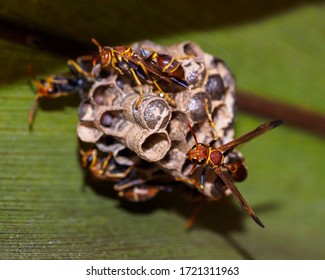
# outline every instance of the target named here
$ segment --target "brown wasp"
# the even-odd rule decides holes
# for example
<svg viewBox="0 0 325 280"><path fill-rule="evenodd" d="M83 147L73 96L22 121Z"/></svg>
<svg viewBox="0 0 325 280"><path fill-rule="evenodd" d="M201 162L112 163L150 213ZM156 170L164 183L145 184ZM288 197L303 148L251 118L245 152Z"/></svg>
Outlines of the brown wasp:
<svg viewBox="0 0 325 280"><path fill-rule="evenodd" d="M118 193L119 196L129 201L136 202L141 202L149 200L155 197L159 192L163 191L170 192L172 187L164 185L152 183L147 182L151 180L149 178L147 179L136 178L137 175L135 171L134 176L129 176L124 180L116 184L115 184L114 188Z"/></svg>
<svg viewBox="0 0 325 280"><path fill-rule="evenodd" d="M132 166L122 166L116 163L111 152L106 155L99 155L98 149L91 149L86 151L80 150L81 158L81 164L83 168L88 168L92 173L96 177L100 177L108 179L117 181L126 177L132 171Z"/></svg>
<svg viewBox="0 0 325 280"><path fill-rule="evenodd" d="M134 50L130 47L126 46L120 46L112 47L106 46L102 47L96 39L92 38L92 42L98 47L99 53L99 57L93 60L95 65L100 60L101 67L106 67L110 66L116 70L119 74L124 75L124 73L130 74L138 85L140 97L136 103L136 108L139 107L143 99L143 93L141 80L150 80L156 87L163 96L172 106L176 106L175 101L166 94L161 88L158 83L158 80L162 80L182 87L187 88L188 84L185 80L183 67L175 58L166 54L161 54L156 52L152 52L141 48L139 51Z"/></svg>
<svg viewBox="0 0 325 280"><path fill-rule="evenodd" d="M188 85L186 81L185 80L185 74L184 69L179 61L174 57L167 54L164 54L153 51L146 49L141 49L139 50L145 61L146 61L151 63L155 65L164 73L165 73L172 82L177 84L183 87L187 87ZM166 81L170 82L168 79Z"/></svg>
<svg viewBox="0 0 325 280"><path fill-rule="evenodd" d="M49 76L44 79L37 80L30 65L29 71L33 81L36 91L35 101L32 106L30 110L28 118L29 128L32 129L33 124L37 107L38 107L38 102L40 98L48 98L53 99L68 95L71 92L77 92L82 100L85 96L85 91L90 88L93 81L93 76L88 71L90 71L89 67L86 66L87 62L92 61L94 57L83 56L76 59L76 61L69 59L67 63L71 73L59 75L53 75Z"/></svg>
<svg viewBox="0 0 325 280"><path fill-rule="evenodd" d="M224 184L232 193L245 212L253 218L253 219L259 226L264 227L263 224L249 205L234 184L233 181L241 181L245 179L247 175L246 169L242 162L235 160L225 164L225 157L231 153L236 147L249 141L267 132L283 123L281 120L275 120L261 125L255 129L231 141L216 148L212 147L214 143L219 139L217 138L212 140L209 144L199 143L197 140L194 130L188 121L187 124L192 134L196 144L191 148L187 154L188 159L194 164L189 174L192 175L197 165L204 166L203 175L204 178L205 168L212 168ZM204 179L199 186L202 190L204 187Z"/></svg>
<svg viewBox="0 0 325 280"><path fill-rule="evenodd" d="M161 191L170 191L170 187L152 183L148 184L147 182L152 180L151 176L145 175L133 166L123 166L117 163L114 158L112 153L108 153L107 155L101 155L97 149L91 149L86 151L80 150L81 158L81 164L83 168L87 168L95 177L111 181L117 182L114 186L114 190L117 191L119 196L129 201L136 202L142 202L153 198Z"/></svg>

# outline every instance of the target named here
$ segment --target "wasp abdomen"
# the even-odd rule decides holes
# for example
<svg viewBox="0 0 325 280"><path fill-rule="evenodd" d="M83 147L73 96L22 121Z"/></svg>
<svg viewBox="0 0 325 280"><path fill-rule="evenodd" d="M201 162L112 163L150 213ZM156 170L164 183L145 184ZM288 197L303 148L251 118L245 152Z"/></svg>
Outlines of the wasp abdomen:
<svg viewBox="0 0 325 280"><path fill-rule="evenodd" d="M184 80L184 70L179 61L178 61L173 57L169 55L165 54L157 54L157 63L160 69L164 72L170 75L173 75L173 77L183 80Z"/></svg>
<svg viewBox="0 0 325 280"><path fill-rule="evenodd" d="M230 173L233 180L239 182L240 182L244 181L247 177L247 170L243 163L239 162L234 162L236 163L226 165L227 168Z"/></svg>

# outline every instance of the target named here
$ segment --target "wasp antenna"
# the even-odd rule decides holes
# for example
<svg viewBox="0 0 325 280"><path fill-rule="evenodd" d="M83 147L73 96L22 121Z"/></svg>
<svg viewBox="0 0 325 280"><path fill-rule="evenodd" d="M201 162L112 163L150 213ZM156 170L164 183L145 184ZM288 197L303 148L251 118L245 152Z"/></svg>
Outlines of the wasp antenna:
<svg viewBox="0 0 325 280"><path fill-rule="evenodd" d="M99 52L101 52L102 48L102 47L99 43L95 38L91 38L91 40L98 48Z"/></svg>
<svg viewBox="0 0 325 280"><path fill-rule="evenodd" d="M187 121L187 126L188 126L191 133L192 134L195 141L196 153L196 158L198 159L200 155L199 154L199 144L197 139L196 136L195 132L189 121L187 119L186 123ZM192 168L190 172L190 176L191 175L193 174L195 169L197 165L197 163L195 163Z"/></svg>
<svg viewBox="0 0 325 280"><path fill-rule="evenodd" d="M215 125L211 116L211 113L209 112L208 99L206 98L204 99L205 103L205 110L211 127L215 134L215 139L213 140L217 141L219 138L216 126Z"/></svg>
<svg viewBox="0 0 325 280"><path fill-rule="evenodd" d="M197 206L191 214L186 223L184 227L185 227L186 230L190 230L192 227L200 212L202 208L202 205L197 205Z"/></svg>
<svg viewBox="0 0 325 280"><path fill-rule="evenodd" d="M36 76L34 72L31 64L29 64L28 67L28 73L31 78L31 80L29 80L29 84L32 90L32 91L36 91L37 90L37 86L39 82L39 81L36 80Z"/></svg>
<svg viewBox="0 0 325 280"><path fill-rule="evenodd" d="M198 142L196 136L196 135L193 128L188 120L186 122L189 129L194 139L196 144L196 148L198 148Z"/></svg>
<svg viewBox="0 0 325 280"><path fill-rule="evenodd" d="M86 155L86 152L81 149L80 150L80 155L82 156Z"/></svg>
<svg viewBox="0 0 325 280"><path fill-rule="evenodd" d="M32 131L33 129L33 125L35 117L36 111L38 107L38 98L35 98L34 102L31 108L28 116L28 120L29 130Z"/></svg>
<svg viewBox="0 0 325 280"><path fill-rule="evenodd" d="M91 38L91 40L98 48L99 53L101 53L102 49L101 45L99 43L95 38ZM96 64L97 64L99 60L99 56L97 56L93 59L92 63L94 67Z"/></svg>
<svg viewBox="0 0 325 280"><path fill-rule="evenodd" d="M28 72L30 76L32 79L33 80L35 81L36 80L36 76L33 70L32 64L29 64L28 67Z"/></svg>

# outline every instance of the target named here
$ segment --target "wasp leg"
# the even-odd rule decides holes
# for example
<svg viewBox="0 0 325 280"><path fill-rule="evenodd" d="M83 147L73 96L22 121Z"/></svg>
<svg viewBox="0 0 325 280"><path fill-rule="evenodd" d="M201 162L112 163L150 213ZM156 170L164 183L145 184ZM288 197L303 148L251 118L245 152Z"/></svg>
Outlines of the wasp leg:
<svg viewBox="0 0 325 280"><path fill-rule="evenodd" d="M38 106L39 105L38 98L35 98L35 99L31 107L29 112L28 119L29 130L32 131L36 113Z"/></svg>
<svg viewBox="0 0 325 280"><path fill-rule="evenodd" d="M210 142L210 146L212 146L220 137L218 135L217 129L212 119L211 114L209 111L208 104L208 99L205 99L205 110L207 114L207 115L210 125L212 128L215 134L215 135L214 139Z"/></svg>
<svg viewBox="0 0 325 280"><path fill-rule="evenodd" d="M163 186L147 185L143 185L141 186L136 186L132 188L127 189L123 191L119 192L119 196L133 202L141 202L149 200L155 197L159 192L163 190L166 191L166 190Z"/></svg>
<svg viewBox="0 0 325 280"><path fill-rule="evenodd" d="M44 96L48 96L47 95L48 88L44 87L40 81L36 80L36 77L32 70L31 65L29 68L30 75L32 76L33 83L36 88L36 95L33 103L30 109L28 117L28 122L29 130L32 131L37 109L38 109L39 103L39 99ZM50 83L54 82L52 78L47 78L46 83L47 85L50 81Z"/></svg>
<svg viewBox="0 0 325 280"><path fill-rule="evenodd" d="M128 177L127 179L122 181L119 183L114 185L114 191L115 189L118 193L119 198L120 197L124 197L128 200L133 201L139 201L139 198L137 193L135 190L136 187L144 184L145 182L146 181L142 179L138 179L130 181L129 181Z"/></svg>
<svg viewBox="0 0 325 280"><path fill-rule="evenodd" d="M92 63L94 57L91 55L84 55L77 57L76 60L79 65L81 65L85 62L89 62Z"/></svg>
<svg viewBox="0 0 325 280"><path fill-rule="evenodd" d="M149 77L149 74L147 69L141 61L138 61L137 63L141 68L143 72L144 72L147 77Z"/></svg>
<svg viewBox="0 0 325 280"><path fill-rule="evenodd" d="M200 183L203 188L205 187L206 170L208 169L204 168L201 174L200 179Z"/></svg>
<svg viewBox="0 0 325 280"><path fill-rule="evenodd" d="M185 225L184 226L186 230L189 230L193 225L195 221L196 221L199 214L202 208L203 201L201 200L199 205L196 205L195 209L193 210L188 219Z"/></svg>
<svg viewBox="0 0 325 280"><path fill-rule="evenodd" d="M200 191L204 189L204 186L199 183L194 179L190 178L186 178L176 177L175 180L181 182L185 183L186 184L194 186Z"/></svg>
<svg viewBox="0 0 325 280"><path fill-rule="evenodd" d="M117 62L114 58L111 63L112 67L119 72L120 75L124 75L123 71L118 67L116 65Z"/></svg>
<svg viewBox="0 0 325 280"><path fill-rule="evenodd" d="M214 138L216 139L212 139L209 143L210 148L211 147L215 144L218 139L219 138Z"/></svg>
<svg viewBox="0 0 325 280"><path fill-rule="evenodd" d="M69 67L71 72L76 75L79 74L80 74L86 77L94 78L92 74L87 72L84 70L82 68L77 62L71 59L70 58L67 62L67 63Z"/></svg>
<svg viewBox="0 0 325 280"><path fill-rule="evenodd" d="M126 170L118 172L114 172L114 168L117 166L111 165L105 172L103 175L108 178L113 179L122 179L129 175L133 168L133 166L128 167Z"/></svg>
<svg viewBox="0 0 325 280"><path fill-rule="evenodd" d="M116 163L113 158L113 154L112 153L108 153L108 154L105 158L101 158L99 161L97 155L97 150L93 150L91 154L93 160L89 168L93 173L95 176L108 179L124 179L130 173L133 168L133 166L129 166L129 167L123 170L118 170ZM88 162L84 161L88 158L89 154L90 153L84 152L82 152L82 155L85 160L83 160L83 166L86 167Z"/></svg>
<svg viewBox="0 0 325 280"><path fill-rule="evenodd" d="M133 76L133 77L137 84L139 88L139 92L140 96L135 106L137 110L138 109L143 100L143 93L142 84L139 79L135 72L136 71L132 68L129 69Z"/></svg>
<svg viewBox="0 0 325 280"><path fill-rule="evenodd" d="M103 175L105 174L110 163L113 155L112 155L111 151L110 153L108 153L107 157L101 162L101 166L98 172L99 175Z"/></svg>
<svg viewBox="0 0 325 280"><path fill-rule="evenodd" d="M147 48L142 48L144 49L140 49L140 52L143 57L147 60L153 60L157 58L158 54L157 52L151 49ZM195 57L195 55L193 54L189 54L191 55L187 55L174 57L173 56L174 60L183 60ZM146 50L148 51L152 53L150 55L146 57L145 54L144 50ZM171 63L172 63L171 61L170 65ZM170 66L169 64L169 66L167 68Z"/></svg>
<svg viewBox="0 0 325 280"><path fill-rule="evenodd" d="M152 80L154 84L156 87L167 101L168 103L174 107L176 107L176 104L174 100L167 94L162 90L157 81L153 79L154 80Z"/></svg>
<svg viewBox="0 0 325 280"><path fill-rule="evenodd" d="M119 192L124 190L130 188L144 184L146 181L142 179L137 179L130 181L128 180L130 180L128 177L127 179L122 181L117 184L114 185L114 189Z"/></svg>
<svg viewBox="0 0 325 280"><path fill-rule="evenodd" d="M79 66L80 64L80 66L85 72L90 74L92 78L94 78L93 77L90 72L93 67L93 65L92 63L94 59L94 56L90 55L84 55L76 58L76 61ZM87 62L89 67L86 66Z"/></svg>

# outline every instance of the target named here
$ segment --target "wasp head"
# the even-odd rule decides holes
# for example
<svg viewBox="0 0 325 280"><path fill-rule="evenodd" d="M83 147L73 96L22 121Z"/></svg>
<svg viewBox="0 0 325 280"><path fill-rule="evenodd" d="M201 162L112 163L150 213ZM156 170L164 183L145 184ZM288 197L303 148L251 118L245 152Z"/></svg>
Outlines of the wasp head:
<svg viewBox="0 0 325 280"><path fill-rule="evenodd" d="M82 156L81 160L81 164L83 168L87 168L95 166L95 165L97 162L97 154L96 150L89 150L87 151L81 151L81 156Z"/></svg>
<svg viewBox="0 0 325 280"><path fill-rule="evenodd" d="M96 65L100 60L101 65L104 67L108 66L111 62L112 56L112 50L110 47L106 46L102 47L99 43L95 38L92 38L91 40L98 48L99 54L93 61L93 65Z"/></svg>
<svg viewBox="0 0 325 280"><path fill-rule="evenodd" d="M106 46L102 48L99 55L100 59L100 64L101 62L102 67L106 67L110 65L112 57L112 51L110 47L109 47Z"/></svg>
<svg viewBox="0 0 325 280"><path fill-rule="evenodd" d="M208 147L205 145L201 143L197 143L199 144L196 144L191 148L187 154L188 159L193 163L201 165L204 164L204 163L208 157L209 151Z"/></svg>

